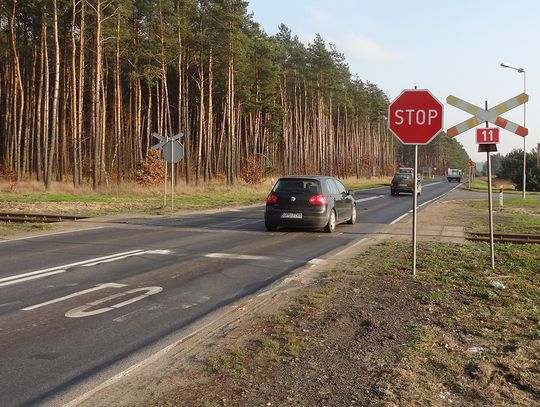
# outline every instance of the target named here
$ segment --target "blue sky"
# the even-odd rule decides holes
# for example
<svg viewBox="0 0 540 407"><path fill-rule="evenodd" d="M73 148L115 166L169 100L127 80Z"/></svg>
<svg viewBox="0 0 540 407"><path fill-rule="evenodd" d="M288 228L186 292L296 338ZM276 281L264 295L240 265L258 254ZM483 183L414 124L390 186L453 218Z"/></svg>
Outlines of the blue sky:
<svg viewBox="0 0 540 407"><path fill-rule="evenodd" d="M481 107L488 101L488 108L524 92L524 75L514 70L500 67L501 61L526 70L526 90L530 100L526 105L526 123L529 133L525 140L527 152L536 147L540 139L540 0L491 1L481 0L388 0L384 1L364 0L249 0L249 11L267 34L274 35L282 22L307 46L318 32L327 44L335 44L338 51L344 54L352 74L357 74L362 80L374 83L392 100L405 89L427 89L444 104L444 130L468 119L470 115L446 103L447 96L452 95ZM523 138L501 128L498 150L503 156L515 149L523 149ZM474 161L486 161L486 153L478 153L474 128L456 137ZM501 116L523 126L524 114L523 105Z"/></svg>

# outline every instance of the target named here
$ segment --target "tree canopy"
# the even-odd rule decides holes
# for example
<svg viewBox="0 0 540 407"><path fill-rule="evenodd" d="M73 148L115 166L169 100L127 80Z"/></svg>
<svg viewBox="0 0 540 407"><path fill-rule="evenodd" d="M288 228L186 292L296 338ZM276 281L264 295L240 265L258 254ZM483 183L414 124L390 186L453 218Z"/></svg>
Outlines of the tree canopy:
<svg viewBox="0 0 540 407"><path fill-rule="evenodd" d="M369 175L374 167L379 174L391 174L404 150L388 132L386 121L388 98L378 86L351 73L344 55L318 35L305 45L283 24L275 36L268 36L247 12L247 2L239 0L8 0L0 3L0 149L2 168L19 179L33 176L49 185L51 179L71 179L76 187L86 180L95 185L132 178L139 162L148 156L155 132L164 135L184 134L185 158L176 170L188 182L198 183L221 177L234 184L247 158L261 160L265 169L279 173L326 173L343 177ZM444 159L449 142L440 137L424 157L426 161L463 160L457 155Z"/></svg>

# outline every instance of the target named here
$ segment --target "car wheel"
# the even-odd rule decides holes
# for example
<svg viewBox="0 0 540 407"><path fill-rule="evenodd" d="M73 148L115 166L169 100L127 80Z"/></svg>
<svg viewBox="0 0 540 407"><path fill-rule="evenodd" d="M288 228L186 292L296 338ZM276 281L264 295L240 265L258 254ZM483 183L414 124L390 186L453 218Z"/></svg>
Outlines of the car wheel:
<svg viewBox="0 0 540 407"><path fill-rule="evenodd" d="M335 231L336 225L336 215L334 210L332 210L329 216L328 222L326 226L324 227L324 231L328 233L332 233Z"/></svg>
<svg viewBox="0 0 540 407"><path fill-rule="evenodd" d="M348 224L352 224L356 223L357 212L356 211L356 206L354 203L352 206L351 212L351 216L349 220L347 222Z"/></svg>
<svg viewBox="0 0 540 407"><path fill-rule="evenodd" d="M276 226L272 225L265 221L265 226L267 231L274 231L278 228Z"/></svg>

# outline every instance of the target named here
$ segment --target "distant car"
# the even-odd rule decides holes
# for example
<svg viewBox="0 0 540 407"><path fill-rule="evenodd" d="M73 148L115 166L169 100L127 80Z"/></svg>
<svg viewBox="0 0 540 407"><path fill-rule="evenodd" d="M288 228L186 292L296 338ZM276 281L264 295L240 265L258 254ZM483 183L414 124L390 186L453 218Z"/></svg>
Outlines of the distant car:
<svg viewBox="0 0 540 407"><path fill-rule="evenodd" d="M266 230L273 231L279 227L310 228L316 229L323 228L325 232L330 233L334 232L337 224L345 222L355 224L357 215L355 198L336 177L326 176L288 176L278 179L266 199L265 218Z"/></svg>
<svg viewBox="0 0 540 407"><path fill-rule="evenodd" d="M398 173L407 173L412 174L414 173L414 169L413 168L405 167L400 167L397 172Z"/></svg>
<svg viewBox="0 0 540 407"><path fill-rule="evenodd" d="M391 188L391 195L393 196L398 195L403 192L414 194L413 174L407 173L396 173L393 177L390 188ZM421 183L419 179L417 181L417 194L421 196Z"/></svg>

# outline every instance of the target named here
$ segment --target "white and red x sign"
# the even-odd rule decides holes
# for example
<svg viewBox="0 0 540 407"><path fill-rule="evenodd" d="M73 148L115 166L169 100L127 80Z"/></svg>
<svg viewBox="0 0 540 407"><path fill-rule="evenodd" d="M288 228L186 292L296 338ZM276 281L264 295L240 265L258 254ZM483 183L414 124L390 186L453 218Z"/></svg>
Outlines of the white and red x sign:
<svg viewBox="0 0 540 407"><path fill-rule="evenodd" d="M458 108L474 115L473 117L447 130L447 136L453 137L478 125L484 122L489 122L503 128L520 136L525 137L528 133L528 129L522 126L505 119L499 115L527 102L529 98L527 94L522 93L487 110L470 103L451 95L447 97L447 103Z"/></svg>

